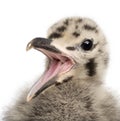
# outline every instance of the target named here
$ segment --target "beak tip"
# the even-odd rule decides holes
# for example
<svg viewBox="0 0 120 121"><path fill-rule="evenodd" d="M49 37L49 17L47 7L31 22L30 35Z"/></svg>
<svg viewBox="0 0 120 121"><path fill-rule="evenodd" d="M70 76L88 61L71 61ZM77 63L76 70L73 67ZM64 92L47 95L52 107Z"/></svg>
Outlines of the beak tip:
<svg viewBox="0 0 120 121"><path fill-rule="evenodd" d="M27 51L31 49L32 47L33 49L32 43L30 41L27 45L26 50Z"/></svg>

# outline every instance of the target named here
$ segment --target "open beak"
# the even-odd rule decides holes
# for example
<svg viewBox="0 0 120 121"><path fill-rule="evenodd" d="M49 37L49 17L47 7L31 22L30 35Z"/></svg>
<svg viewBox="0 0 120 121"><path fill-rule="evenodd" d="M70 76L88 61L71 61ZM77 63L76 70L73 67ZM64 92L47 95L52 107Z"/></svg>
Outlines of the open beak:
<svg viewBox="0 0 120 121"><path fill-rule="evenodd" d="M55 80L55 76L56 77L69 71L70 71L74 64L74 63L73 59L65 54L54 46L50 45L52 40L43 38L36 38L34 39L27 44L26 50L28 50L32 48L33 48L40 51L46 55L49 59L49 63L48 70L47 68L43 75L32 87L29 93L28 92L27 101L29 101L33 98L35 97L40 93L49 87L53 85L58 82Z"/></svg>

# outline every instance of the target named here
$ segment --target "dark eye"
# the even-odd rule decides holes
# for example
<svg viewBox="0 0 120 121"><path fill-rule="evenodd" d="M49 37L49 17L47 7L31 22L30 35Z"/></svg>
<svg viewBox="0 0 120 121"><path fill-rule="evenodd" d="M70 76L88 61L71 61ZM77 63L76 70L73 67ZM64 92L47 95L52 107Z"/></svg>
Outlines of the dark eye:
<svg viewBox="0 0 120 121"><path fill-rule="evenodd" d="M92 49L93 45L93 41L90 39L85 39L81 45L81 48L86 51L88 51Z"/></svg>

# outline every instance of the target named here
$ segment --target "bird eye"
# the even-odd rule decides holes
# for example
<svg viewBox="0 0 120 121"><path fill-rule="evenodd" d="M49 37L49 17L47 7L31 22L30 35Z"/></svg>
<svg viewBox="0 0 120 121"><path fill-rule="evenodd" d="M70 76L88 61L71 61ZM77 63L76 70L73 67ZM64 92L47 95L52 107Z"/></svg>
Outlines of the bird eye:
<svg viewBox="0 0 120 121"><path fill-rule="evenodd" d="M81 47L82 49L86 51L88 51L92 49L93 45L93 41L90 39L86 39L82 42Z"/></svg>

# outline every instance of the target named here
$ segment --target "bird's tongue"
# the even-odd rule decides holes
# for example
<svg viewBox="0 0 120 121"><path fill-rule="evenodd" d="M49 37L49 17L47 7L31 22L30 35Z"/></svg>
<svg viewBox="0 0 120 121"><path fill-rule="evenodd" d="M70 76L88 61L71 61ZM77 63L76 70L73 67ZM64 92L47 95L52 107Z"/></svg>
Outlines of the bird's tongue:
<svg viewBox="0 0 120 121"><path fill-rule="evenodd" d="M64 63L61 61L57 59L55 59L51 60L49 67L49 69L45 71L45 72L41 78L39 78L41 79L37 81L30 91L28 95L29 99L28 97L27 101L32 100L30 99L36 96L45 89L49 87L49 86L54 84L55 82L55 80L51 79L54 77L58 75L66 72L70 70L68 69L71 69L73 65L73 63L69 60L65 61L65 58L61 56L60 59L64 61ZM54 56L55 58L55 55Z"/></svg>

